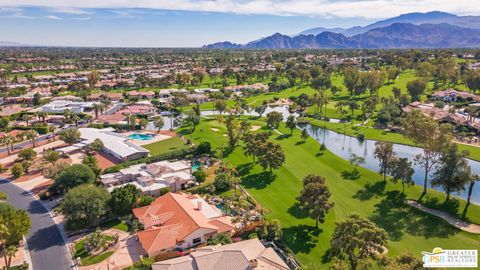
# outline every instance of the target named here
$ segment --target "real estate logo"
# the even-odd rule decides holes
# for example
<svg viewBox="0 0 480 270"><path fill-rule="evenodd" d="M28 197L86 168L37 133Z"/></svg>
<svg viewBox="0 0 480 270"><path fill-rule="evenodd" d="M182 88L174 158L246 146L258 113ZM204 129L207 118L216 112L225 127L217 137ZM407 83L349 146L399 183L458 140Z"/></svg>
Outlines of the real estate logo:
<svg viewBox="0 0 480 270"><path fill-rule="evenodd" d="M422 251L423 259L423 267L449 267L453 268L460 267L467 267L478 268L478 250L444 250L441 248L435 247L432 252L428 252Z"/></svg>

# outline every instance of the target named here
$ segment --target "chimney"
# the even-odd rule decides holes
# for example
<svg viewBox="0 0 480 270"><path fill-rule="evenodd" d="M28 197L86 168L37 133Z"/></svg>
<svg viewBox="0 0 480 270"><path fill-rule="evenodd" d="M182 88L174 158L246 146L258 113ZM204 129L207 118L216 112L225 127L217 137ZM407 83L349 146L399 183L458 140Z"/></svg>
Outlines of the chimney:
<svg viewBox="0 0 480 270"><path fill-rule="evenodd" d="M249 261L250 267L255 268L259 267L258 266L258 261L255 259L253 259Z"/></svg>
<svg viewBox="0 0 480 270"><path fill-rule="evenodd" d="M198 200L200 201L197 201L197 210L201 211L202 209L202 201Z"/></svg>

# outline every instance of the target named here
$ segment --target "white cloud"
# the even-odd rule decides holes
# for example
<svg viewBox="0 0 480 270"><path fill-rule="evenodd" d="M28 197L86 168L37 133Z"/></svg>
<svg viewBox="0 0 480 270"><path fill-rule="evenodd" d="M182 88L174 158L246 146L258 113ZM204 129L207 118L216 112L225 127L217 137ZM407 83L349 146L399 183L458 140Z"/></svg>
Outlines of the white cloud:
<svg viewBox="0 0 480 270"><path fill-rule="evenodd" d="M72 7L55 7L51 9L50 8L50 12L55 13L72 14L79 15L92 14L92 12L78 8ZM1 0L0 0L0 4L1 2Z"/></svg>
<svg viewBox="0 0 480 270"><path fill-rule="evenodd" d="M348 18L361 17L369 19L386 18L410 12L423 12L437 10L463 15L480 15L480 5L474 0L358 0L345 0L341 1L331 0L139 0L133 1L127 0L11 0L0 0L0 7L38 6L62 10L79 10L93 8L143 8L177 10L192 11L233 13L240 14L262 14L291 16L295 15L304 16L315 16L327 18L331 17Z"/></svg>
<svg viewBox="0 0 480 270"><path fill-rule="evenodd" d="M57 16L51 15L46 16L47 19L52 20L62 20L62 18Z"/></svg>
<svg viewBox="0 0 480 270"><path fill-rule="evenodd" d="M23 9L12 7L0 7L0 17L5 18L16 18L29 19L33 19L34 17L24 15L23 10Z"/></svg>
<svg viewBox="0 0 480 270"><path fill-rule="evenodd" d="M73 18L73 20L84 21L93 19L90 17L75 17L77 18Z"/></svg>

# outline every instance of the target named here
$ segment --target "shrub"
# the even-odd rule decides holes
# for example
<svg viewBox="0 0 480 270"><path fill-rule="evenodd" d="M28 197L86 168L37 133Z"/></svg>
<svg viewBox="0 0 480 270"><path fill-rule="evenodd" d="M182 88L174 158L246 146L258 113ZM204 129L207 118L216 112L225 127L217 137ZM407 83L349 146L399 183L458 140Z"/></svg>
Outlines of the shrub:
<svg viewBox="0 0 480 270"><path fill-rule="evenodd" d="M231 189L232 187L231 175L230 175L226 173L220 173L216 175L214 183L215 189L219 191L226 191Z"/></svg>
<svg viewBox="0 0 480 270"><path fill-rule="evenodd" d="M223 244L221 245L229 244L233 242L231 238L228 234L224 233L220 233L215 235L209 239L208 239L207 243L208 245L212 245Z"/></svg>
<svg viewBox="0 0 480 270"><path fill-rule="evenodd" d="M18 178L23 174L24 170L24 169L21 163L15 163L12 168L11 171L11 172L14 177L14 178Z"/></svg>
<svg viewBox="0 0 480 270"><path fill-rule="evenodd" d="M203 168L199 168L198 170L193 173L193 176L197 179L195 180L199 183L203 183L206 179L207 175L205 171L204 172Z"/></svg>
<svg viewBox="0 0 480 270"><path fill-rule="evenodd" d="M137 206L137 207L141 207L149 205L155 200L155 198L151 196L145 195L141 195L138 201Z"/></svg>
<svg viewBox="0 0 480 270"><path fill-rule="evenodd" d="M198 146L196 150L196 155L198 155L209 154L211 151L211 144L208 142L201 142Z"/></svg>
<svg viewBox="0 0 480 270"><path fill-rule="evenodd" d="M31 148L28 148L21 150L19 154L18 153L18 158L22 160L30 160L28 161L34 160L37 155L37 153Z"/></svg>
<svg viewBox="0 0 480 270"><path fill-rule="evenodd" d="M435 101L434 104L435 107L438 108L443 109L445 106L446 105L445 102L441 101Z"/></svg>
<svg viewBox="0 0 480 270"><path fill-rule="evenodd" d="M45 177L53 179L54 178L63 171L70 166L68 163L62 161L58 161L53 164L53 165L46 168L45 168L43 172Z"/></svg>
<svg viewBox="0 0 480 270"><path fill-rule="evenodd" d="M163 187L165 188L161 188L160 191L160 196L162 196L170 192L170 187Z"/></svg>

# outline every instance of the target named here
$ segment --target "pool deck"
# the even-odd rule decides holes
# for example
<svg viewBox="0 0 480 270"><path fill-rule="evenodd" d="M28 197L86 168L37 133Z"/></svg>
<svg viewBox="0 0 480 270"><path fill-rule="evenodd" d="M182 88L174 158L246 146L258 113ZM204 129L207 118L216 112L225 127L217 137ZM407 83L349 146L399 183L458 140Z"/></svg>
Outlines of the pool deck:
<svg viewBox="0 0 480 270"><path fill-rule="evenodd" d="M129 141L134 143L135 144L140 146L149 144L164 140L172 137L170 136L158 133L141 131L133 131L131 132L125 133L124 135ZM133 134L148 134L155 135L152 139L148 140L140 140L129 138L127 137Z"/></svg>

